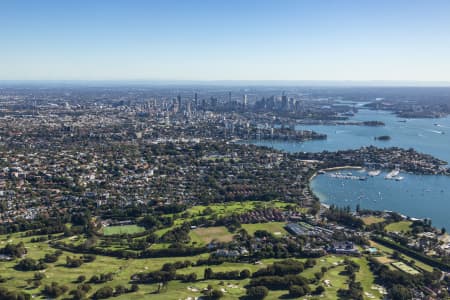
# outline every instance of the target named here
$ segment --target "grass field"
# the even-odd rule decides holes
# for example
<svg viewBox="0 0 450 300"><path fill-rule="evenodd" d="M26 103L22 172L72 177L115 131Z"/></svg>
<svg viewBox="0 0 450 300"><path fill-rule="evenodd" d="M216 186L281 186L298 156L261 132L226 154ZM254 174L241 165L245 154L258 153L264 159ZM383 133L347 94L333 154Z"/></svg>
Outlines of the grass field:
<svg viewBox="0 0 450 300"><path fill-rule="evenodd" d="M275 201L262 202L264 201L257 201L235 202L229 202L221 204L213 204L208 206L200 205L192 207L187 210L191 215L196 215L201 214L207 208L212 209L212 214L216 214L218 216L222 216L227 215L233 213L244 213L255 209L259 207L263 208L266 207L273 207L282 208L292 204L274 200Z"/></svg>
<svg viewBox="0 0 450 300"><path fill-rule="evenodd" d="M189 257L165 258L133 259L128 260L98 255L95 261L91 263L86 263L78 268L66 268L64 265L66 256L80 256L73 253L67 252L63 252L63 254L56 263L50 263L44 273L46 277L42 280L42 284L39 288L35 288L26 281L33 278L35 271L26 272L14 270L14 267L18 261L1 262L1 276L9 279L0 285L2 287L24 291L36 295L35 299L45 299L43 295L38 295L44 285L49 284L53 281L66 285L71 290L75 289L77 285L74 280L80 275L85 275L88 279L95 274L106 273L110 272L114 273L114 280L103 284L92 284L93 288L91 294L103 286L109 286L113 287L120 284L129 286L130 278L132 274L140 272L152 271L160 269L164 263L169 262L189 260L195 261L201 258L207 258L208 254ZM30 243L31 237L21 237L17 234L13 234L8 240L5 236L0 236L0 247L8 242L16 244L21 241L25 243L28 250L27 257L35 259L43 258L46 253L53 253L55 249L50 248L48 244L44 242L40 243ZM151 294L156 288L151 285L140 285L140 290L136 293L124 295L116 299L154 299ZM169 295L165 295L166 299L179 299L172 297L178 293ZM182 290L186 290L187 284L184 284ZM68 292L61 298L68 297ZM173 282L175 286L182 283Z"/></svg>
<svg viewBox="0 0 450 300"><path fill-rule="evenodd" d="M150 249L155 250L165 249L170 248L168 247L172 244L168 243L155 243L151 245Z"/></svg>
<svg viewBox="0 0 450 300"><path fill-rule="evenodd" d="M171 230L174 226L173 227L169 227L158 230L157 229L154 233L157 237L161 237L162 236L167 232Z"/></svg>
<svg viewBox="0 0 450 300"><path fill-rule="evenodd" d="M415 266L416 266L421 269L426 271L431 272L433 271L433 267L414 259L406 255L402 254L401 255L408 261L414 261ZM370 241L370 246L375 247L380 250L385 254L385 256L391 256L394 251L394 250L383 245L377 243L373 241ZM389 262L395 261L388 257L384 259L389 259ZM377 259L380 260L383 256L382 256Z"/></svg>
<svg viewBox="0 0 450 300"><path fill-rule="evenodd" d="M209 243L214 240L221 242L228 242L232 241L233 235L229 232L227 228L223 226L219 226L215 227L211 227L199 228L191 230L189 234L192 242L197 242L198 245L205 245Z"/></svg>
<svg viewBox="0 0 450 300"><path fill-rule="evenodd" d="M136 225L126 225L122 226L109 226L104 228L102 233L106 236L112 235L127 234L133 234L145 231L145 229Z"/></svg>
<svg viewBox="0 0 450 300"><path fill-rule="evenodd" d="M287 234L286 230L284 228L286 222L269 222L267 223L243 224L242 223L242 228L246 230L250 235L254 235L254 233L258 230L265 230L275 235L276 236L282 236Z"/></svg>
<svg viewBox="0 0 450 300"><path fill-rule="evenodd" d="M379 263L387 265L392 263L393 261L394 263L394 260L388 257L384 256L380 256L375 258Z"/></svg>
<svg viewBox="0 0 450 300"><path fill-rule="evenodd" d="M411 275L415 275L420 274L420 272L413 268L409 266L402 262L393 262L392 265L398 269L406 273Z"/></svg>
<svg viewBox="0 0 450 300"><path fill-rule="evenodd" d="M320 297L320 299L331 300L339 299L337 293L340 288L347 288L348 277L342 274L345 267L342 263L345 257L341 256L328 255L330 256L322 257L317 259L317 265L310 269L305 270L302 274L308 278L313 278L315 273L320 271L321 267L326 267L329 269L321 280L321 285L325 287L325 291L324 295ZM379 291L372 289L374 282L374 277L370 270L367 260L364 258L358 258L350 257L350 259L360 265L360 270L356 274L356 281L360 282L365 292L369 293L373 298L366 296L363 299L382 299ZM326 287L325 281L331 284ZM311 288L315 288L317 286L311 286Z"/></svg>
<svg viewBox="0 0 450 300"><path fill-rule="evenodd" d="M366 217L363 217L362 219L365 225L369 225L382 222L386 220L385 219L380 217L370 216Z"/></svg>
<svg viewBox="0 0 450 300"><path fill-rule="evenodd" d="M162 258L134 259L127 260L97 255L95 262L83 264L80 268L66 268L64 264L66 256L74 256L74 253L64 252L56 263L48 264L48 268L43 272L45 276L40 287L36 288L26 281L33 278L35 271L26 272L14 270L14 266L18 261L1 262L1 276L8 279L5 283L0 283L0 287L19 290L35 295L34 299L45 299L45 297L39 294L45 284L49 284L53 281L66 285L71 291L78 285L74 282L79 275L84 275L89 279L91 275L110 272L114 273L114 280L103 284L92 284L93 288L90 295L100 288L106 286L113 287L120 284L129 286L130 276L135 273L152 271L160 269L164 263L178 261L190 260L194 262L200 258L204 259L208 257L208 254L199 255L190 257ZM234 285L226 286L219 285L220 281L211 280L202 281L204 266L184 269L179 273L197 273L200 281L193 283L184 283L177 281L170 282L168 290L160 294L154 294L157 285L139 285L139 292L123 295L115 299L184 299L201 296L200 292L193 292L187 288L195 285L200 291L209 284L216 288L224 288L227 292L223 299L235 299L245 294L244 285L249 281L230 281ZM0 244L24 242L28 250L27 257L35 259L43 258L46 253L52 253L56 250L49 247L48 243L30 243L31 237L22 237L18 234L14 234L9 237L0 236ZM220 271L242 269L248 269L253 272L265 265L226 263L220 266L213 266L215 271ZM68 297L68 292L61 297ZM280 293L276 291L273 295Z"/></svg>
<svg viewBox="0 0 450 300"><path fill-rule="evenodd" d="M236 202L232 202L213 204L207 206L201 205L194 206L186 210L190 217L180 217L182 213L177 214L173 226L155 231L155 233L159 238L166 232L174 228L174 227L182 225L183 223L191 221L201 217L209 218L214 215L216 217L221 217L230 215L234 213L241 214L246 212L251 211L257 208L265 208L270 207L279 208L283 208L289 205L296 206L295 204L287 203L275 200L271 201L256 201ZM205 216L204 212L206 208L211 209L211 213ZM297 211L304 211L306 208L297 207ZM174 217L176 215L170 214L165 215Z"/></svg>
<svg viewBox="0 0 450 300"><path fill-rule="evenodd" d="M402 221L398 222L392 223L385 227L385 230L389 232L408 232L412 229L410 227L412 223L411 221Z"/></svg>
<svg viewBox="0 0 450 300"><path fill-rule="evenodd" d="M64 251L56 263L50 263L44 272L45 276L40 287L35 288L31 282L35 272L16 271L14 267L18 260L1 263L1 276L9 279L0 285L9 289L23 290L35 295L34 299L46 299L40 292L45 284L49 284L53 281L66 285L71 290L75 289L78 284L74 282L79 275L85 275L88 279L93 275L110 272L114 273L113 281L101 284L91 284L93 289L88 296L90 296L101 287L107 286L114 287L121 284L129 287L131 274L159 270L166 262L171 262L189 260L193 262L207 258L210 254L205 254L189 257L175 257L136 259L121 259L98 255L94 262L84 264L77 268L68 268L64 266L66 256L80 256L76 254ZM168 290L158 294L153 293L157 290L156 284L139 284L139 292L122 295L115 298L120 300L131 299L183 299L201 297L200 291L210 283L214 288L226 290L224 300L237 299L245 294L245 286L250 280L227 280L223 281L213 280L203 281L203 274L206 266L194 266L178 270L180 274L196 273L199 280L194 283L183 283L179 281L171 281L168 286ZM320 299L328 300L337 299L337 291L341 288L346 288L348 277L342 274L344 267L342 263L345 257L329 255L316 260L317 264L312 268L305 270L301 275L310 279L314 278L314 273L319 272L323 266L328 268L323 280L329 280L331 284ZM13 234L10 236L0 235L0 246L4 245L9 242L14 244L23 241L28 249L27 257L35 259L43 258L46 253L52 253L56 251L46 242L30 243L31 237L23 237L19 234ZM248 263L234 263L230 262L211 267L215 272L247 269L253 272L281 259L264 259L260 265ZM373 276L370 272L365 258L350 258L358 263L362 267L357 274L357 280L361 282L365 290L374 295L374 299L380 299L379 295L370 289L373 284ZM211 227L193 231L201 237L207 236L232 235L227 232L225 227ZM286 298L287 290L271 291L266 299L281 299ZM278 230L282 224L271 224L273 230ZM68 292L60 298L65 298L69 297ZM312 290L319 284L311 284ZM319 283L323 286L323 281Z"/></svg>

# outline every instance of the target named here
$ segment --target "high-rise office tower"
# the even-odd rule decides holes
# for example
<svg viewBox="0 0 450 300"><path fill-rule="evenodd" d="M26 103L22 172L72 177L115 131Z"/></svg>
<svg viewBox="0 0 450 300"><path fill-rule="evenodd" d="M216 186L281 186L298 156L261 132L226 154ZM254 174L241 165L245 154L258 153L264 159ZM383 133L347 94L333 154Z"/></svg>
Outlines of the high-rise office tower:
<svg viewBox="0 0 450 300"><path fill-rule="evenodd" d="M281 105L283 110L287 110L288 108L288 97L286 96L284 90L282 94Z"/></svg>
<svg viewBox="0 0 450 300"><path fill-rule="evenodd" d="M177 98L178 108L181 109L181 95L178 95Z"/></svg>

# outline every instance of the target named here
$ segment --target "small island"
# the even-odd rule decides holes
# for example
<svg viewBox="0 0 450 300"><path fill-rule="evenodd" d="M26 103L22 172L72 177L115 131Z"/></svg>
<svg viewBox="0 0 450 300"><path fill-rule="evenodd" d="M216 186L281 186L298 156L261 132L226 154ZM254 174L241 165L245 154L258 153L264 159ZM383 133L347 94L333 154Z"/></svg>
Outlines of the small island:
<svg viewBox="0 0 450 300"><path fill-rule="evenodd" d="M383 136L374 137L375 140L386 141L392 140L390 139L392 138L388 135L381 135Z"/></svg>
<svg viewBox="0 0 450 300"><path fill-rule="evenodd" d="M376 127L381 126L385 126L385 123L381 121L365 121L361 123L365 126L372 126Z"/></svg>

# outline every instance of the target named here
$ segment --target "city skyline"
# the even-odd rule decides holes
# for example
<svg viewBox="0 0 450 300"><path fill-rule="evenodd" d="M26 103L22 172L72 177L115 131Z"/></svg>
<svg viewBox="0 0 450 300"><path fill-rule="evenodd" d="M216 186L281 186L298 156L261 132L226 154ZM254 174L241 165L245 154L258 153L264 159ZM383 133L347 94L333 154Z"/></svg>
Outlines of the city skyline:
<svg viewBox="0 0 450 300"><path fill-rule="evenodd" d="M450 21L447 17L450 5L447 1L333 1L192 1L180 3L173 1L82 1L64 2L47 0L36 2L17 0L0 4L0 36L4 42L0 52L0 80L173 80L206 81L251 80L260 81L367 81L448 82L450 78L450 60L446 55L450 49Z"/></svg>

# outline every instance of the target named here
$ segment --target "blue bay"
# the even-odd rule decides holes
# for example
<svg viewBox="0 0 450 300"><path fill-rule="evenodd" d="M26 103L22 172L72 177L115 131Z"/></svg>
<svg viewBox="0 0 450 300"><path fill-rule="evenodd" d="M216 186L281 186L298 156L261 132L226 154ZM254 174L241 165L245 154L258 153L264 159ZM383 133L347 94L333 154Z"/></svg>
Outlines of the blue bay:
<svg viewBox="0 0 450 300"><path fill-rule="evenodd" d="M412 217L423 218L432 218L434 226L450 228L450 177L427 175L399 174L405 178L401 181L384 180L385 172L378 176L370 178L366 181L340 179L331 177L325 174L315 177L311 184L313 190L323 203L343 206L350 205L353 209L359 202L362 208L381 210L392 210ZM312 130L329 135L327 140L321 140L302 142L250 141L255 144L268 146L288 152L318 152L326 150L333 151L359 148L363 146L392 147L413 148L420 152L430 154L445 161L450 162L450 117L435 119L402 119L387 111L360 110L351 120L356 121L368 121L373 120L382 121L387 125L382 127L374 127L347 125L331 126L324 125L297 126L297 129ZM373 138L382 135L392 136L390 141L378 141Z"/></svg>

